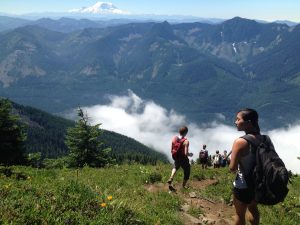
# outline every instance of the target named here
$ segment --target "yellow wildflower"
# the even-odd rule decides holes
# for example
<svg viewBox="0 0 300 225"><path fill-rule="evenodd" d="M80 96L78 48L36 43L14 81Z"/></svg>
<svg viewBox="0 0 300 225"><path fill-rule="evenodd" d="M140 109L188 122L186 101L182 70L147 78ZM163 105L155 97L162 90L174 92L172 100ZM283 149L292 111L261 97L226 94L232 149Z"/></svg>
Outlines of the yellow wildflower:
<svg viewBox="0 0 300 225"><path fill-rule="evenodd" d="M103 208L107 206L106 203L102 203L99 205Z"/></svg>
<svg viewBox="0 0 300 225"><path fill-rule="evenodd" d="M107 197L107 198L110 202L113 198L111 195Z"/></svg>
<svg viewBox="0 0 300 225"><path fill-rule="evenodd" d="M13 185L10 183L6 185L4 185L5 188L8 189Z"/></svg>

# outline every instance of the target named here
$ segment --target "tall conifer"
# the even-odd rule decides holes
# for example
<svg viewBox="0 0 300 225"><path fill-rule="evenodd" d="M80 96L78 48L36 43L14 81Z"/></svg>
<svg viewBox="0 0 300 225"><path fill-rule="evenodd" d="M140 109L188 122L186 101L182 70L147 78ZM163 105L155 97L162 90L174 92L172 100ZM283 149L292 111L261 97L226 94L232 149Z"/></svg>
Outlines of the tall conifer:
<svg viewBox="0 0 300 225"><path fill-rule="evenodd" d="M110 150L109 148L104 149L102 146L102 143L99 138L102 132L100 129L101 124L97 124L93 126L90 125L88 117L83 112L81 108L79 108L78 111L79 120L76 122L75 127L69 128L67 131L65 142L69 150L70 166L75 167L83 167L84 165L88 165L94 167L102 167L111 162L111 160L108 154Z"/></svg>
<svg viewBox="0 0 300 225"><path fill-rule="evenodd" d="M23 125L21 125L19 116L12 113L12 105L8 99L0 99L0 164L6 165L6 166L24 163L24 159L25 145L24 145L26 138Z"/></svg>

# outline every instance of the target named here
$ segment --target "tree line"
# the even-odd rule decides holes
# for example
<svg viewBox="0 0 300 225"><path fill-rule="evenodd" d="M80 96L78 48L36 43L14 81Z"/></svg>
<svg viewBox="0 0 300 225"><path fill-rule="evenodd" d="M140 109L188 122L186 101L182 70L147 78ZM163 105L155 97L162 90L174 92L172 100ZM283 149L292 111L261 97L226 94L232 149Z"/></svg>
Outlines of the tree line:
<svg viewBox="0 0 300 225"><path fill-rule="evenodd" d="M58 117L52 115L30 107L21 106L6 99L0 99L0 129L1 135L0 139L1 143L0 152L0 164L6 165L23 164L31 164L36 166L47 165L52 165L74 167L81 167L85 165L96 167L102 167L109 164L119 163L117 164L135 162L145 164L155 164L159 161L167 162L167 158L163 154L156 152L128 137L100 129L101 124L90 126L88 117L83 113L82 109L78 108L78 120L75 122Z"/></svg>

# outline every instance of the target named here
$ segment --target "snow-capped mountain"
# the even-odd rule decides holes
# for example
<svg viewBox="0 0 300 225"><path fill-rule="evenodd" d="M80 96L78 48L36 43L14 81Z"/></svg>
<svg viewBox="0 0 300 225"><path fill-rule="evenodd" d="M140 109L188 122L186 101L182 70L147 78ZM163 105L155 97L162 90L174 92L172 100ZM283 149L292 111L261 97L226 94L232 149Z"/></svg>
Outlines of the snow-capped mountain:
<svg viewBox="0 0 300 225"><path fill-rule="evenodd" d="M98 2L92 6L88 7L83 7L79 9L75 9L69 10L69 12L74 13L84 13L101 14L128 14L128 12L118 9L116 6L111 3L107 2Z"/></svg>

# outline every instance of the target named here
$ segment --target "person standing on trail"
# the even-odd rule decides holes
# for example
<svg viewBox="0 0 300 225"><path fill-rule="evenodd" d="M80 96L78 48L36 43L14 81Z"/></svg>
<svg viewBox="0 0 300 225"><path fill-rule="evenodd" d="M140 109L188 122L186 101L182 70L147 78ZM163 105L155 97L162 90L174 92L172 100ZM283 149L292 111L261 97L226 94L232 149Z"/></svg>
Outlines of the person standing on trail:
<svg viewBox="0 0 300 225"><path fill-rule="evenodd" d="M200 152L199 155L199 159L201 166L202 164L202 169L207 169L208 163L208 149L207 151L206 146L204 143L203 148Z"/></svg>
<svg viewBox="0 0 300 225"><path fill-rule="evenodd" d="M253 188L251 188L246 184L245 175L248 175L250 171L254 168L255 164L255 154L250 153L251 145L242 137L235 139L233 145L231 155L231 159L229 167L230 170L237 173L236 179L233 183L233 202L235 209L235 225L246 225L245 216L247 208L250 214L249 220L252 225L258 225L260 216L258 209L257 204L254 199L255 192ZM246 108L239 111L236 116L235 124L238 131L244 131L247 135L251 135L253 138L258 139L260 138L260 128L258 124L258 113L253 109Z"/></svg>
<svg viewBox="0 0 300 225"><path fill-rule="evenodd" d="M222 156L222 164L221 162L222 167L227 167L225 166L229 165L229 160L227 152L227 150L224 150Z"/></svg>
<svg viewBox="0 0 300 225"><path fill-rule="evenodd" d="M220 152L219 154L219 150L217 150L215 155L213 157L213 167L216 168L220 168L220 166L222 158Z"/></svg>
<svg viewBox="0 0 300 225"><path fill-rule="evenodd" d="M188 127L184 126L179 129L179 135L172 138L171 150L173 159L174 159L174 166L171 172L171 176L167 182L172 188L172 185L173 179L177 171L180 167L182 168L184 172L184 176L182 186L184 188L186 188L187 181L189 180L190 174L190 165L189 161L188 156L192 156L192 153L189 153L189 142L186 137L186 136L188 132Z"/></svg>

